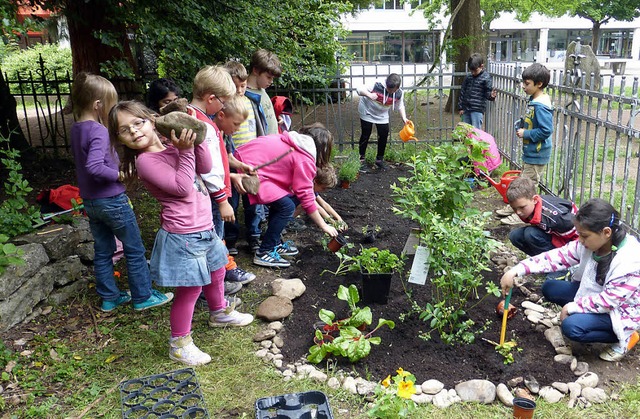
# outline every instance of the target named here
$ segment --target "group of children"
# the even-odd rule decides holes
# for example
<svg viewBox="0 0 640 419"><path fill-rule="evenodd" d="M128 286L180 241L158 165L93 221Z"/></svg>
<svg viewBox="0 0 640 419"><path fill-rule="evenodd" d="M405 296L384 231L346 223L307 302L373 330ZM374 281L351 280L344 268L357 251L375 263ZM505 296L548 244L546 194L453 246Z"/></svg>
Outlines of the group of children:
<svg viewBox="0 0 640 419"><path fill-rule="evenodd" d="M546 273L547 277L542 286L542 294L546 300L563 306L560 315L562 333L570 340L582 343L610 343L598 356L605 361L620 361L639 340L640 308L640 244L636 238L628 234L619 214L612 205L602 199L590 199L578 209L572 201L549 195L537 195L537 189L551 156L553 124L553 108L550 98L544 91L550 80L549 70L538 62L526 67L522 74L522 88L529 97L527 113L516 128L516 136L522 140L523 166L520 176L511 182L506 192L507 206L495 212L504 218L500 221L509 225L524 225L511 231L509 237L512 244L529 256L505 273L500 282L504 295L514 286L514 278L529 274ZM482 58L475 54L469 59L468 65L471 72L462 86L459 109L464 121L481 129L485 100L494 100L496 96L491 84L490 76L484 73Z"/></svg>
<svg viewBox="0 0 640 419"><path fill-rule="evenodd" d="M235 253L239 232L236 213L242 199L248 244L255 253L253 261L258 266L285 268L291 265L285 257L299 254L294 242L282 240L282 233L293 216L304 210L321 231L334 238L339 233L331 219L346 227L339 215L317 194L335 183L335 172L329 163L333 142L332 134L319 123L298 130L279 132L279 122L265 89L281 74L280 61L270 51L258 50L252 57L248 73L239 62L202 68L194 78L192 99L187 112L207 125L205 140L197 145L192 130L173 131L169 138L160 138L153 124L159 110L181 96L181 90L171 81L163 78L150 84L147 107L136 101L119 102L112 83L97 75L79 74L74 82L72 97L76 122L72 128L72 146L80 190L94 239L96 287L103 311L109 312L131 300L135 310L144 310L172 301L169 358L191 365L203 365L212 359L192 342L191 324L197 299L201 294L210 313L209 326L244 326L253 322L253 315L236 311L242 301L229 296L256 276L239 268L229 253ZM551 154L552 105L544 90L551 77L546 67L534 63L522 73L524 91L529 95L528 112L515 134L523 140L523 171L507 190L508 207L497 212L525 225L510 232L510 241L529 256L506 273L500 281L505 294L513 285L514 277L530 273L551 272L541 289L546 299L562 305L562 332L573 341L612 343L599 357L613 362L622 358L638 341L636 329L640 321L640 265L638 240L627 234L616 209L600 199L589 200L578 210L571 201L535 193ZM384 152L389 131L388 110L396 108L407 123L399 75L393 73L383 82L359 90L362 133L359 149L362 165L373 124L377 127L379 140L376 166L384 168ZM482 127L485 101L497 97L481 57L475 54L468 60L471 73L463 85L459 108L462 119L478 128ZM161 204L160 224L149 263L131 204L125 192L125 183L137 177ZM130 292L121 291L114 280L112 259L116 237L124 244ZM249 176L257 176L261 186L256 194L247 194L242 181ZM175 294L158 292L151 287L152 278L158 286L175 287ZM268 212L266 232L261 236L260 222ZM557 275L571 270L571 281L559 280ZM122 149L122 163L119 159L117 149Z"/></svg>
<svg viewBox="0 0 640 419"><path fill-rule="evenodd" d="M210 327L249 325L254 316L235 310L241 302L236 298L225 298L224 279L230 277L240 284L252 281L256 276L238 268L223 243L225 223L235 223L237 209L232 204L232 188L244 195L242 177L258 176L261 184L258 194L249 196L248 206L265 205L269 212L267 232L257 247L254 262L259 265L277 267L289 265L281 256L298 253L292 242L282 242L281 232L295 211L292 190L302 207L323 231L333 237L338 234L336 229L326 223L317 208L313 182L317 171L328 167L333 141L331 133L318 123L295 132L278 133L276 115L267 109L271 103L264 90L280 72L277 57L268 51L258 50L252 58L251 75L242 72L239 63L205 67L194 77L193 98L186 111L193 117L205 123L207 130L204 142L195 144L196 134L191 130L172 131L169 138L161 138L155 130L154 120L160 108L180 97L180 90L169 80L159 80L150 85L149 108L136 101L117 101L117 92L109 81L97 75L79 74L74 82L72 97L76 122L72 129L72 146L81 195L85 201L95 245L96 287L103 311L111 311L133 299L134 310L143 310L173 301L170 317L171 332L169 357L189 365L202 365L212 360L194 344L191 334L191 322L198 297L202 294L210 313L209 322ZM161 204L161 227L157 234L150 261L146 260L144 247L132 207L125 193L125 182L139 178L147 189ZM122 241L127 262L130 293L120 291L114 279L112 258L116 237ZM288 154L276 162L257 171L255 167L286 150ZM163 294L151 288L151 278L158 286L175 287L175 296L171 293ZM236 151L232 136L236 131L244 142ZM244 95L247 84L254 96ZM121 149L122 163L116 151Z"/></svg>

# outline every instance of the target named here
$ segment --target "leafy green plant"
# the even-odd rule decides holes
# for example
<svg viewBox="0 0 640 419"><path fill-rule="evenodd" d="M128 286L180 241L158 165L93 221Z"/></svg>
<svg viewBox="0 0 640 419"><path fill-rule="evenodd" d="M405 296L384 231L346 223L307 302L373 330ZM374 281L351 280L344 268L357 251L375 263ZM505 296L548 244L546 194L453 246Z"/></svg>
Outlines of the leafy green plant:
<svg viewBox="0 0 640 419"><path fill-rule="evenodd" d="M372 313L370 307L358 307L357 304L360 300L357 288L352 284L347 288L340 284L337 295L338 299L346 301L350 308L350 316L335 322L335 315L331 310L321 309L319 313L320 320L330 327L334 327L334 333L340 334L331 341L323 341L323 333L320 329L315 331L315 336L317 343L310 348L307 360L312 363L319 363L330 354L336 356L348 358L350 362L355 362L369 355L372 345L380 345L381 337L373 337L374 333L383 326L387 326L391 329L395 328L395 322L380 318L376 327L369 332L361 331L359 327L371 325L372 321Z"/></svg>
<svg viewBox="0 0 640 419"><path fill-rule="evenodd" d="M5 271L7 266L12 265L22 265L26 262L21 258L24 252L16 247L13 243L7 243L9 238L5 234L0 234L0 275Z"/></svg>
<svg viewBox="0 0 640 419"><path fill-rule="evenodd" d="M342 248L335 253L339 260L339 264L335 271L331 271L327 270L323 272L330 272L336 276L345 274L348 272L360 272L372 274L381 273L392 273L400 271L404 265L404 259L386 249L380 249L376 247L367 248L361 247L359 253L353 256L351 256L346 253L350 247Z"/></svg>
<svg viewBox="0 0 640 419"><path fill-rule="evenodd" d="M521 352L523 348L517 347L516 340L507 341L502 344L488 339L483 339L483 340L493 345L494 345L495 349L504 359L503 363L506 365L512 364L514 362L513 351Z"/></svg>
<svg viewBox="0 0 640 419"><path fill-rule="evenodd" d="M340 166L338 172L338 177L342 182L342 180L352 182L356 180L358 176L360 168L360 161L358 155L355 153L350 153L347 158Z"/></svg>
<svg viewBox="0 0 640 419"><path fill-rule="evenodd" d="M477 297L479 288L484 284L481 271L488 270L489 251L493 244L488 238L483 227L490 214L473 209L471 205L473 194L464 180L472 169L473 162L483 160L483 151L486 147L468 136L469 126L459 125L453 133L454 142L432 147L429 151L418 154L411 163L412 176L398 179L398 184L391 185L395 199L394 212L417 222L420 228L420 242L429 244L431 256L429 260L432 289L432 299L419 310L419 318L427 323L431 329L421 334L422 339L430 339L432 332L437 331L444 342L451 344L455 342L472 343L479 330L466 313L482 300L472 303L472 297ZM499 296L499 289L491 281L485 284L487 293Z"/></svg>
<svg viewBox="0 0 640 419"><path fill-rule="evenodd" d="M0 136L0 157L0 162L7 171L8 175L4 183L6 198L0 205L0 230L9 237L12 237L33 231L33 225L37 223L40 218L40 211L35 207L29 204L26 199L28 193L32 191L28 181L21 175L22 166L19 162L20 153L9 146L9 139ZM5 146L1 143L7 143Z"/></svg>
<svg viewBox="0 0 640 419"><path fill-rule="evenodd" d="M373 418L384 419L405 418L416 409L416 404L411 399L412 395L417 393L415 385L416 377L408 371L399 368L393 378L389 375L376 387L374 399L372 407L368 410L367 415Z"/></svg>

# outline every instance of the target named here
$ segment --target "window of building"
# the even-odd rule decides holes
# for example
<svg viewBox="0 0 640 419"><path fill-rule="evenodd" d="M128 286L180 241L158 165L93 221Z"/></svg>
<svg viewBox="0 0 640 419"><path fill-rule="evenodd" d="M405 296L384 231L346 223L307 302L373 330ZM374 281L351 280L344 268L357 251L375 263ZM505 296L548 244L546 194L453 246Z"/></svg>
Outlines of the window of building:
<svg viewBox="0 0 640 419"><path fill-rule="evenodd" d="M631 58L631 48L633 35L630 31L624 30L601 30L600 37L598 45L597 54L602 55L608 55L612 58Z"/></svg>
<svg viewBox="0 0 640 419"><path fill-rule="evenodd" d="M355 62L389 62L422 63L433 62L433 57L439 37L438 32L406 32L384 31L373 31L369 32L354 32L341 41Z"/></svg>
<svg viewBox="0 0 640 419"><path fill-rule="evenodd" d="M490 59L494 61L506 62L523 61L530 62L535 61L539 46L538 43L539 34L539 30L492 30L490 36Z"/></svg>

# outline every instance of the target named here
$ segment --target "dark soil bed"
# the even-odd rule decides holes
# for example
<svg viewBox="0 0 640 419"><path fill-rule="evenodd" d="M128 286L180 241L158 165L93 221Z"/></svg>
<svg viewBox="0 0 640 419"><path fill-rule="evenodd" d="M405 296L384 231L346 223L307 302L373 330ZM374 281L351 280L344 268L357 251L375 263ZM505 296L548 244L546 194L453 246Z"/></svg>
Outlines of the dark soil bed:
<svg viewBox="0 0 640 419"><path fill-rule="evenodd" d="M492 345L478 338L474 344L450 346L441 342L435 332L432 340L426 341L418 337L430 328L414 314L402 321L399 316L409 312L411 305L408 295L422 306L432 298L428 280L425 286L403 283L397 274L393 279L388 305L371 304L374 326L380 317L395 321L396 327L392 330L384 327L375 334L383 339L379 346L373 346L370 356L354 364L339 360L338 367L345 369L354 368L362 376L379 381L400 367L413 373L420 382L429 379L437 379L450 388L459 382L471 379L486 379L496 383L520 376L532 375L542 384L549 384L555 381L574 381L575 377L568 368L560 368L551 360L556 353L540 332L536 332L521 312L508 322L508 341L514 335L523 351L515 355L515 362L507 366ZM311 227L302 232L288 235L302 249L295 265L283 272L284 277L303 279L307 286L306 293L294 302L294 312L285 322L285 344L283 352L287 361L294 361L305 356L312 343L313 323L319 320L318 311L322 308L334 311L337 319L348 315L348 304L336 298L337 286L355 284L361 290L359 274L336 277L323 271L337 267L338 260L335 255L322 249L317 229ZM379 238L373 245L399 254L403 249L411 227L415 227L411 221L399 217L391 211L393 200L388 186L400 176L409 175L406 166L394 166L387 170L364 174L348 189L337 188L322 195L341 215L349 225L349 241L359 247L363 238L362 227L380 226ZM489 295L477 305L469 315L479 326L490 318L491 323L482 336L498 342L501 322L494 311L499 299ZM490 210L502 204L498 194L493 192L484 204ZM506 226L492 228L493 237L504 239L509 230ZM497 282L501 276L496 272L484 272L486 280ZM520 293L514 293L513 301L518 305L524 299ZM406 269L410 269L412 257L407 262ZM484 289L479 289L480 297L484 295Z"/></svg>
<svg viewBox="0 0 640 419"><path fill-rule="evenodd" d="M370 356L354 364L339 362L337 367L347 370L356 370L361 376L373 380L382 379L400 367L414 373L420 383L428 379L437 379L450 388L459 382L471 379L486 379L496 383L520 376L533 375L542 386L557 381L572 382L575 378L568 367L553 363L554 350L541 333L534 330L521 311L508 324L508 340L514 335L523 351L515 354L515 364L503 365L503 359L490 344L478 338L475 344L450 346L442 343L434 333L431 341L420 340L419 334L428 330L428 325L412 315L403 322L399 320L402 314L409 312L411 303L407 293L422 306L431 300L430 282L423 286L408 284L404 288L397 274L393 279L389 302L385 305L371 304L374 324L382 317L397 322L394 331L384 327L375 335L382 337L381 345L373 346ZM258 279L249 287L265 287L275 277L302 278L307 286L306 293L294 302L294 312L285 320L284 347L285 363L297 361L305 356L312 343L313 323L319 320L318 311L322 308L334 311L338 317L347 315L347 305L335 297L339 285L360 284L359 276L336 277L329 273L321 274L326 269L336 269L337 257L322 248L319 230L308 223L309 228L300 233L288 233L287 238L295 241L301 251L291 268L280 271L263 270L250 265L249 258L241 247L242 267L258 273ZM332 189L322 195L340 213L349 225L349 241L359 246L363 238L362 228L379 226L381 230L374 245L398 253L402 251L411 227L415 227L411 222L393 214L391 210L393 203L389 187L399 176L409 176L407 168L401 165L393 165L387 170L364 174L347 189ZM38 191L68 183L75 184L75 174L71 160L61 159L56 162L40 161L25 164L23 172L34 190L28 198L33 204ZM589 362L590 370L599 374L601 383L624 382L635 383L640 365L640 351L634 351L619 363L608 363L597 360L597 352L590 348L573 349L579 360ZM480 325L488 318L493 321L481 336L494 341L499 340L500 319L494 314L498 298L489 296L474 308L469 316ZM74 301L62 324L47 324L64 336L68 330L74 336L69 339L82 339L86 328L79 326L88 321L86 307L77 307ZM478 191L473 204L486 211L494 210L504 204L496 191ZM4 338L7 345L21 336L42 333L43 325L35 326L32 322L15 326ZM509 228L494 220L488 227L493 237L506 242ZM134 200L140 197L142 188L132 188L127 193ZM499 272L484 272L485 279L498 282ZM519 306L525 296L514 291L513 302ZM4 191L0 191L0 201L5 198ZM407 261L407 269L411 267L412 258ZM153 237L147 244L151 250ZM485 290L480 289L480 298Z"/></svg>

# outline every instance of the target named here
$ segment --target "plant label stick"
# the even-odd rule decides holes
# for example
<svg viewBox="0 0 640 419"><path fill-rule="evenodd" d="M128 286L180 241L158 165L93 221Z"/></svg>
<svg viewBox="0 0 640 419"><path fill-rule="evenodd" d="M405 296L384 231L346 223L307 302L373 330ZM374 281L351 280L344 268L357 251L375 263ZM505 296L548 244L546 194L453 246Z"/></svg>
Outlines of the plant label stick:
<svg viewBox="0 0 640 419"><path fill-rule="evenodd" d="M413 263L412 264L411 270L408 282L421 285L425 284L429 269L429 265L430 249L424 246L418 246L416 249Z"/></svg>
<svg viewBox="0 0 640 419"><path fill-rule="evenodd" d="M402 252L407 255L414 255L416 252L416 246L419 245L419 229L412 228L410 232Z"/></svg>

